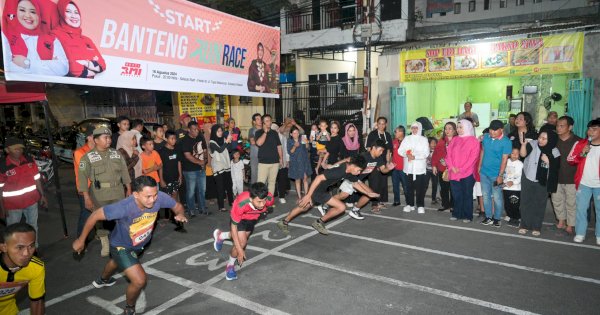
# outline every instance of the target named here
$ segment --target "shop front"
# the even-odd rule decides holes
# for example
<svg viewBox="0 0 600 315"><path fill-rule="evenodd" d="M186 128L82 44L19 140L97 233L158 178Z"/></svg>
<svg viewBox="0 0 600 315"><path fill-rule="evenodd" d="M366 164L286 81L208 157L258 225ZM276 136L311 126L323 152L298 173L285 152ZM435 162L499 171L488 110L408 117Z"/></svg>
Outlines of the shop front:
<svg viewBox="0 0 600 315"><path fill-rule="evenodd" d="M514 37L491 41L469 42L464 44L443 46L404 51L400 53L400 77L406 121L410 122L419 117L428 117L435 126L442 126L447 120L453 120L464 111L463 106L465 102L470 102L474 105L472 111L478 115L480 122L479 133L488 126L491 120L498 119L506 122L509 115L523 110L529 112L533 115L537 125L542 125L549 111L556 111L559 116L566 113L569 99L569 83L582 78L584 33L565 33L554 35L535 37Z"/></svg>

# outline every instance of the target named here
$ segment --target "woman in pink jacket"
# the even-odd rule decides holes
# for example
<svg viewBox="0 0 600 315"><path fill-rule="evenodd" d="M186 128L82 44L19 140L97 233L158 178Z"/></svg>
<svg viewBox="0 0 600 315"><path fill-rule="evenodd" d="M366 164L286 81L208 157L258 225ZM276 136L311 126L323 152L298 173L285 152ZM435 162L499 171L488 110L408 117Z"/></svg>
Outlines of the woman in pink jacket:
<svg viewBox="0 0 600 315"><path fill-rule="evenodd" d="M464 119L459 121L457 128L458 136L452 140L447 148L446 163L449 170L449 176L454 206L451 220L455 220L462 219L465 223L473 221L473 204L472 197L475 180L473 174L480 156L480 144L478 140L475 136L474 128L470 121Z"/></svg>

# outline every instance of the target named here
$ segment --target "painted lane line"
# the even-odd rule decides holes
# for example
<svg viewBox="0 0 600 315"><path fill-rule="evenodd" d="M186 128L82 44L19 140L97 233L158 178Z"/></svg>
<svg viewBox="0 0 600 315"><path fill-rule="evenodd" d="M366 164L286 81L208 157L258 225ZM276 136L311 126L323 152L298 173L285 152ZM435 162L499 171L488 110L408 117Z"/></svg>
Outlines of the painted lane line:
<svg viewBox="0 0 600 315"><path fill-rule="evenodd" d="M154 276L192 289L194 294L187 294L183 297L186 299L197 293L200 293L217 298L221 300L252 311L261 314L288 315L288 313L248 300L240 296L234 294L208 285L196 283L178 276L166 273L153 268L147 268L146 272ZM144 314L151 315L158 314L166 310L180 302L178 299L180 297L175 297L168 302L163 304L158 307L147 312Z"/></svg>
<svg viewBox="0 0 600 315"><path fill-rule="evenodd" d="M535 313L511 307L474 298L446 291L420 285L391 278L364 272L351 270L327 263L314 260L290 254L280 252L276 252L272 255L279 257L286 258L291 260L308 264L360 277L366 279L377 281L392 285L399 287L415 290L421 292L435 295L467 303L482 307L496 310L513 314L524 315L534 315Z"/></svg>
<svg viewBox="0 0 600 315"><path fill-rule="evenodd" d="M174 256L193 249L213 242L212 237L202 242L193 244L192 244L174 251L166 253L160 256L150 260L141 265L145 267L159 262L165 260ZM48 307L89 291L95 289L91 284L90 285L82 287L49 300L44 304ZM274 223L283 217L287 216L287 212L279 215L268 220L260 222L256 225L256 227L265 225L270 223ZM120 273L113 276L116 280L122 277ZM22 310L29 312L29 309Z"/></svg>
<svg viewBox="0 0 600 315"><path fill-rule="evenodd" d="M569 246L576 247L592 249L596 250L600 250L600 246L573 243L569 242L559 241L546 239L506 233L491 231L459 226L450 225L439 223L430 222L394 217L388 216L363 213L363 216L392 220L397 221L401 221L441 227L460 230L470 231L489 234L523 239L528 240Z"/></svg>
<svg viewBox="0 0 600 315"><path fill-rule="evenodd" d="M253 258L248 259L244 264L244 268L249 265L250 265L270 256L274 253L282 250L305 240L313 236L319 234L315 230L303 235L296 238L292 238L292 240L272 249L263 252L257 256ZM147 313L148 314L158 314L167 309L193 296L196 292L192 294L180 295L180 296L169 301L157 307L157 312ZM206 281L201 284L203 286L212 286L220 281L224 278L222 273L221 273ZM333 227L344 222L350 218L346 216L328 225L328 227ZM311 230L313 229L309 227Z"/></svg>
<svg viewBox="0 0 600 315"><path fill-rule="evenodd" d="M330 230L331 234L352 238L365 241L371 242L408 249L434 254L456 258L480 262L490 264L531 272L557 277L600 285L600 279L585 277L557 272L515 264L486 259L449 252L422 247L384 240L363 236ZM290 225L303 228L306 226L290 223Z"/></svg>

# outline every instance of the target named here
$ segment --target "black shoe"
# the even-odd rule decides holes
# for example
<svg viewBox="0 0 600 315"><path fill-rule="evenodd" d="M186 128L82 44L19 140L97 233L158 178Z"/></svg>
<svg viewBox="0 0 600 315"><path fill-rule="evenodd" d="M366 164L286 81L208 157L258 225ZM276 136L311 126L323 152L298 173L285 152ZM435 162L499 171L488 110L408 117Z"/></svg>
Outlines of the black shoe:
<svg viewBox="0 0 600 315"><path fill-rule="evenodd" d="M448 207L441 207L443 208L439 208L438 211L442 212L447 210L450 208Z"/></svg>
<svg viewBox="0 0 600 315"><path fill-rule="evenodd" d="M500 220L498 220L494 219L493 222L493 226L498 228L501 227L501 223Z"/></svg>
<svg viewBox="0 0 600 315"><path fill-rule="evenodd" d="M394 207L399 206L400 206L401 203L399 202L394 202L393 205Z"/></svg>
<svg viewBox="0 0 600 315"><path fill-rule="evenodd" d="M180 233L187 233L187 230L182 226L178 226L173 230Z"/></svg>
<svg viewBox="0 0 600 315"><path fill-rule="evenodd" d="M482 222L481 220L481 224L484 225L492 225L494 222L495 221L489 218L485 218Z"/></svg>
<svg viewBox="0 0 600 315"><path fill-rule="evenodd" d="M520 220L516 219L511 219L507 224L507 225L515 228L519 228L520 224Z"/></svg>

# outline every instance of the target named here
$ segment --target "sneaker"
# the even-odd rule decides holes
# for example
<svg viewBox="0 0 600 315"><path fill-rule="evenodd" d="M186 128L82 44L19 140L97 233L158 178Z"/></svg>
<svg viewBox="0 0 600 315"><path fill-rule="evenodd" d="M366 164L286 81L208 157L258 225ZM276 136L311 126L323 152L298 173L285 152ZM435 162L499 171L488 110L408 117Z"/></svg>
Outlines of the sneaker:
<svg viewBox="0 0 600 315"><path fill-rule="evenodd" d="M360 212L360 210L352 210L348 212L349 216L357 220L363 220L364 218L364 217Z"/></svg>
<svg viewBox="0 0 600 315"><path fill-rule="evenodd" d="M179 225L173 230L180 233L187 233L187 230L182 226L184 225Z"/></svg>
<svg viewBox="0 0 600 315"><path fill-rule="evenodd" d="M425 208L423 207L418 207L418 214L424 214L425 212Z"/></svg>
<svg viewBox="0 0 600 315"><path fill-rule="evenodd" d="M219 252L222 248L222 247L224 240L221 240L220 238L221 232L219 229L215 229L213 233L214 243L213 241L213 246L215 250L215 251Z"/></svg>
<svg viewBox="0 0 600 315"><path fill-rule="evenodd" d="M412 211L411 206L408 205L403 208L403 212L407 212L407 213Z"/></svg>
<svg viewBox="0 0 600 315"><path fill-rule="evenodd" d="M131 306L127 305L124 309L123 313L121 314L128 315L134 315L136 314L135 310L135 306Z"/></svg>
<svg viewBox="0 0 600 315"><path fill-rule="evenodd" d="M504 219L504 221L510 222L511 220L511 218L509 216L505 216Z"/></svg>
<svg viewBox="0 0 600 315"><path fill-rule="evenodd" d="M286 204L286 202L285 198L279 198L279 202L282 204Z"/></svg>
<svg viewBox="0 0 600 315"><path fill-rule="evenodd" d="M493 222L493 226L498 228L501 227L501 221L499 220L494 219Z"/></svg>
<svg viewBox="0 0 600 315"><path fill-rule="evenodd" d="M227 281L237 280L237 274L235 270L235 266L233 265L227 265L226 268L225 277Z"/></svg>
<svg viewBox="0 0 600 315"><path fill-rule="evenodd" d="M451 217L450 220L452 221L456 221L459 219L455 217Z"/></svg>
<svg viewBox="0 0 600 315"><path fill-rule="evenodd" d="M107 280L105 280L100 277L99 278L93 281L92 284L95 288L100 288L108 286L113 286L116 282L116 280L112 277L111 277Z"/></svg>
<svg viewBox="0 0 600 315"><path fill-rule="evenodd" d="M573 240L576 243L581 243L585 240L585 236L581 235L576 235Z"/></svg>
<svg viewBox="0 0 600 315"><path fill-rule="evenodd" d="M489 218L485 218L482 222L481 220L481 224L484 225L492 225L494 221L493 220Z"/></svg>
<svg viewBox="0 0 600 315"><path fill-rule="evenodd" d="M470 223L473 221L469 219L463 219L462 222L465 223Z"/></svg>
<svg viewBox="0 0 600 315"><path fill-rule="evenodd" d="M277 226L284 234L288 235L289 233L288 225L286 224L284 224L283 220L278 222L277 221Z"/></svg>
<svg viewBox="0 0 600 315"><path fill-rule="evenodd" d="M327 208L326 208L322 205L318 205L317 208L318 211L320 212L321 216L325 216L326 212L327 212Z"/></svg>
<svg viewBox="0 0 600 315"><path fill-rule="evenodd" d="M312 227L320 233L324 235L328 235L329 233L329 232L326 228L323 223L322 223L317 220L315 220L311 225Z"/></svg>
<svg viewBox="0 0 600 315"><path fill-rule="evenodd" d="M512 227L517 228L520 226L520 221L517 219L511 219L507 224L507 225Z"/></svg>
<svg viewBox="0 0 600 315"><path fill-rule="evenodd" d="M353 207L354 205L354 203L346 203L346 207Z"/></svg>

